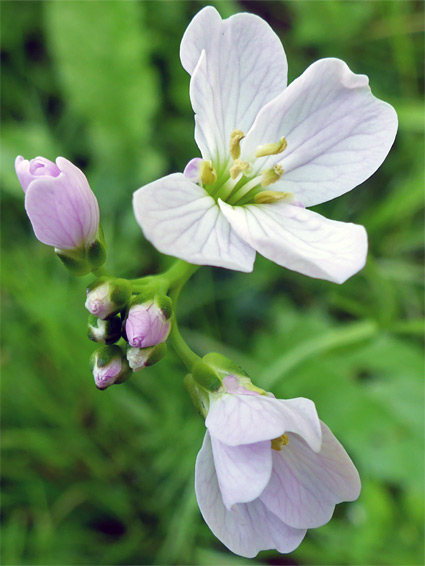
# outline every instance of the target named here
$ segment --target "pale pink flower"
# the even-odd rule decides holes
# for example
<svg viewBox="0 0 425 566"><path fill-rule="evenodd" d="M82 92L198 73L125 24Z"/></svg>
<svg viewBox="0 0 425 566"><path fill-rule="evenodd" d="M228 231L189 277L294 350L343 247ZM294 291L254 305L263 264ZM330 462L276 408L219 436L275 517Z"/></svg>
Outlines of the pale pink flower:
<svg viewBox="0 0 425 566"><path fill-rule="evenodd" d="M397 118L393 107L371 95L367 76L354 74L343 61L331 58L317 61L287 87L287 59L278 37L261 18L243 12L223 21L214 7L206 7L197 14L188 27L181 43L180 56L184 68L191 75L190 96L195 116L195 139L202 157L190 160L184 173L175 173L146 185L135 192L133 201L135 216L145 235L159 251L196 264L218 266L247 272L252 271L256 252L281 265L309 276L341 283L364 267L367 255L367 234L362 226L329 220L305 208L329 201L349 191L370 177L382 163L393 143L397 128Z"/></svg>
<svg viewBox="0 0 425 566"><path fill-rule="evenodd" d="M210 393L210 404L206 422L207 432L196 462L195 485L197 499L203 517L214 534L234 553L250 558L262 550L275 549L283 553L291 552L300 544L308 529L322 526L331 519L336 503L357 499L361 490L358 472L344 449L326 425L319 420L314 403L304 398L281 400L246 389L235 376L227 376L219 393Z"/></svg>
<svg viewBox="0 0 425 566"><path fill-rule="evenodd" d="M59 250L65 250L81 248L90 246L95 240L99 226L99 209L96 197L92 191L83 172L65 158L59 156L56 160L56 164L43 157L38 157L29 161L18 155L15 162L15 167L18 178L25 193L25 208L33 227L36 237L42 242Z"/></svg>

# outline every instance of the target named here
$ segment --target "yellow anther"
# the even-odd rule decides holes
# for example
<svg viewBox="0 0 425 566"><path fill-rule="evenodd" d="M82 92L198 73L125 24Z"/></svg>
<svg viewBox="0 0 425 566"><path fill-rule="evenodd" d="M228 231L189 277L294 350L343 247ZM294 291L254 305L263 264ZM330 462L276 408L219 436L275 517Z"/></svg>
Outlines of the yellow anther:
<svg viewBox="0 0 425 566"><path fill-rule="evenodd" d="M293 193L266 190L259 193L255 195L254 200L256 204L266 204L273 203L277 202L281 200L292 200L293 196Z"/></svg>
<svg viewBox="0 0 425 566"><path fill-rule="evenodd" d="M236 159L233 165L230 170L230 175L232 179L236 179L240 173L246 171L250 168L250 164L247 162Z"/></svg>
<svg viewBox="0 0 425 566"><path fill-rule="evenodd" d="M240 130L235 129L231 134L230 137L230 154L233 160L237 160L240 156L241 151L240 148L240 142L245 136L245 134Z"/></svg>
<svg viewBox="0 0 425 566"><path fill-rule="evenodd" d="M266 187L276 182L280 179L284 172L282 165L276 164L272 169L266 169L261 172L262 178L261 186Z"/></svg>
<svg viewBox="0 0 425 566"><path fill-rule="evenodd" d="M203 160L203 161L200 167L200 178L203 186L209 185L215 182L217 178L216 172L210 160Z"/></svg>
<svg viewBox="0 0 425 566"><path fill-rule="evenodd" d="M285 150L287 146L287 140L283 137L276 143L271 143L262 145L257 148L256 155L257 158L267 156L279 154Z"/></svg>
<svg viewBox="0 0 425 566"><path fill-rule="evenodd" d="M277 451L281 451L283 447L289 444L289 438L287 434L283 434L283 435L279 437L272 440L271 441L271 448Z"/></svg>

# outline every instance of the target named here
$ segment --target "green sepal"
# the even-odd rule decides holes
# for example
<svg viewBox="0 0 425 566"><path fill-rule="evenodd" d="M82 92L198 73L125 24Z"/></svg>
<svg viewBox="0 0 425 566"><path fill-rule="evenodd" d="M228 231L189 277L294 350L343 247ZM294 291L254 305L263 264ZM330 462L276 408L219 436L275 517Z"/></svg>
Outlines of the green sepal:
<svg viewBox="0 0 425 566"><path fill-rule="evenodd" d="M225 377L229 375L234 375L238 376L249 377L245 370L240 366L228 358L221 354L212 352L205 355L202 359L203 362L207 364L212 368L213 368L221 380Z"/></svg>
<svg viewBox="0 0 425 566"><path fill-rule="evenodd" d="M99 367L104 367L114 359L118 357L121 358L123 357L123 353L120 347L116 345L105 345L100 347L91 354L90 361L90 368L92 371L96 364Z"/></svg>
<svg viewBox="0 0 425 566"><path fill-rule="evenodd" d="M136 348L127 344L126 354L130 367L133 372L137 372L147 367L149 367L160 361L167 353L167 345L165 342L146 348ZM139 365L134 364L136 356L141 356L137 361Z"/></svg>
<svg viewBox="0 0 425 566"><path fill-rule="evenodd" d="M193 378L199 385L208 391L213 392L217 391L221 386L222 382L218 373L215 368L211 367L208 363L206 363L202 360L198 360L200 361L195 362L192 368L192 372Z"/></svg>
<svg viewBox="0 0 425 566"><path fill-rule="evenodd" d="M147 359L146 367L149 367L155 364L161 360L167 353L168 349L167 344L164 342L152 347L152 354L150 355L148 361Z"/></svg>
<svg viewBox="0 0 425 566"><path fill-rule="evenodd" d="M109 345L118 341L121 336L121 331L122 323L120 317L116 316L103 320L98 318L90 313L88 320L88 338L96 342Z"/></svg>
<svg viewBox="0 0 425 566"><path fill-rule="evenodd" d="M200 415L206 418L208 413L209 405L209 398L207 393L201 388L198 385L194 379L192 374L187 374L184 379L184 383L185 387L188 392L193 404Z"/></svg>
<svg viewBox="0 0 425 566"><path fill-rule="evenodd" d="M158 306L162 313L165 319L168 320L171 318L173 310L173 304L171 298L166 295L156 295L155 298L155 302Z"/></svg>
<svg viewBox="0 0 425 566"><path fill-rule="evenodd" d="M55 252L58 257L66 268L74 275L79 276L85 275L91 271L91 266L86 257L86 250L83 248L65 250L57 248L55 248Z"/></svg>
<svg viewBox="0 0 425 566"><path fill-rule="evenodd" d="M115 278L111 281L112 289L111 295L111 299L115 304L120 305L118 310L122 310L129 302L132 294L132 287L131 283L127 280L122 278Z"/></svg>

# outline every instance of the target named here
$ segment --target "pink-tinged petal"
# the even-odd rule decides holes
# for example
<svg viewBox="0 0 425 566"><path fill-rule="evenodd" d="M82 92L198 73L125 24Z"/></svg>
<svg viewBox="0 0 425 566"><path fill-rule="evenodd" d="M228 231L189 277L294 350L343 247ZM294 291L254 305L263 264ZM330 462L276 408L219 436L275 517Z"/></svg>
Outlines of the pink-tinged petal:
<svg viewBox="0 0 425 566"><path fill-rule="evenodd" d="M236 233L263 256L284 267L311 277L327 280L341 284L364 267L367 256L367 234L363 226L330 220L312 211L281 202L270 204L237 206L233 207L219 200L220 208Z"/></svg>
<svg viewBox="0 0 425 566"><path fill-rule="evenodd" d="M90 187L84 174L70 162L64 158L58 157L56 162L61 172L59 176L40 176L33 179L27 189L25 199L25 207L32 224L36 237L43 243L61 249L69 249L91 243L95 238L99 224L99 210L97 200Z"/></svg>
<svg viewBox="0 0 425 566"><path fill-rule="evenodd" d="M313 64L280 95L260 111L254 125L242 144L242 159L254 154L258 145L277 141L284 135L288 145L282 154L257 160L255 164L258 169L269 167L278 161L286 172L273 189L292 193L307 207L328 201L349 191L370 177L385 159L394 141L397 129L397 116L395 110L388 104L374 97L369 89L367 76L354 74L343 61L336 59L322 59Z"/></svg>
<svg viewBox="0 0 425 566"><path fill-rule="evenodd" d="M320 423L314 403L310 399L300 398L285 400L281 400L265 396L231 395L226 394L216 397L211 396L210 408L205 423L211 435L223 443L232 446L256 443L277 438L286 432L293 432L300 435L315 451L319 451L321 444L321 434Z"/></svg>
<svg viewBox="0 0 425 566"><path fill-rule="evenodd" d="M25 193L33 177L32 176L29 170L30 163L21 156L18 156L15 161L15 170L19 181L21 185L24 192Z"/></svg>
<svg viewBox="0 0 425 566"><path fill-rule="evenodd" d="M219 485L225 507L229 510L237 503L246 503L252 501L260 496L269 481L272 470L272 452L271 445L269 440L252 444L236 446L228 446L211 436L212 451Z"/></svg>
<svg viewBox="0 0 425 566"><path fill-rule="evenodd" d="M234 232L212 197L202 188L186 179L182 173L170 175L143 187L133 194L133 207L136 218L146 237L160 252L177 257L194 264L222 267L248 272L252 271L256 252Z"/></svg>
<svg viewBox="0 0 425 566"><path fill-rule="evenodd" d="M235 15L224 21L214 7L206 7L196 15L186 30L181 43L180 55L183 66L192 77L191 86L191 99L196 118L196 128L195 137L204 158L216 160L218 158L222 163L228 159L230 134L235 128L247 132L252 125L260 108L280 93L286 87L287 67L286 56L278 37L264 20L254 15L244 13ZM200 133L212 129L214 142ZM199 66L202 52L206 58L204 64Z"/></svg>
<svg viewBox="0 0 425 566"><path fill-rule="evenodd" d="M263 503L285 523L295 528L315 528L327 523L331 518L336 504L345 501L351 501L358 498L361 486L358 472L344 449L326 425L322 424L322 446L320 452L314 453L302 439L292 434L289 435L289 443L279 452L273 450L273 469L270 481L261 496Z"/></svg>
<svg viewBox="0 0 425 566"><path fill-rule="evenodd" d="M218 539L234 553L249 558L255 557L259 551L276 548L279 552L288 553L298 547L305 535L306 531L292 528L284 524L272 513L267 510L263 503L259 500L246 504L240 504L230 511L224 506L216 474L209 435L206 433L203 445L196 460L195 477L195 490L199 506L204 519L211 530Z"/></svg>
<svg viewBox="0 0 425 566"><path fill-rule="evenodd" d="M167 340L170 330L170 320L165 318L160 308L155 303L147 303L143 304L138 304L131 306L126 320L125 327L128 341L131 346L138 348L147 348L163 342Z"/></svg>

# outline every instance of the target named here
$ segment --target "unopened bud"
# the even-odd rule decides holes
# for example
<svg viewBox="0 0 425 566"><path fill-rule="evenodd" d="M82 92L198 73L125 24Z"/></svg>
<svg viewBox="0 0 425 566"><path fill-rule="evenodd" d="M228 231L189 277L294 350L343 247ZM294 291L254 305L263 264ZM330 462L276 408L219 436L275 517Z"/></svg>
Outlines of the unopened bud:
<svg viewBox="0 0 425 566"><path fill-rule="evenodd" d="M97 349L92 355L90 359L90 367L94 377L96 388L103 390L114 384L120 384L127 380L131 374L130 368L126 358L121 348L116 345L106 345Z"/></svg>
<svg viewBox="0 0 425 566"><path fill-rule="evenodd" d="M153 365L162 359L167 354L167 347L166 343L161 343L154 346L145 348L136 348L128 346L126 354L129 365L133 372L136 372Z"/></svg>
<svg viewBox="0 0 425 566"><path fill-rule="evenodd" d="M157 296L153 299L147 300L141 295L138 297L134 298L129 310L125 324L125 328L127 339L130 345L136 348L144 348L165 342L167 339L171 330L171 323L170 319L172 312L172 303L170 298L166 296Z"/></svg>
<svg viewBox="0 0 425 566"><path fill-rule="evenodd" d="M105 319L115 315L126 307L130 299L132 290L130 282L124 279L117 279L102 276L96 280L87 287L87 298L85 304L86 309L92 314L98 318Z"/></svg>
<svg viewBox="0 0 425 566"><path fill-rule="evenodd" d="M112 344L118 341L121 336L121 328L122 324L120 316L116 316L103 320L91 314L90 313L88 320L88 337L93 341L104 344Z"/></svg>
<svg viewBox="0 0 425 566"><path fill-rule="evenodd" d="M43 157L38 157L29 161L18 155L15 164L16 172L25 194L25 208L33 227L36 237L45 244L54 247L57 254L67 268L75 275L82 275L103 264L106 257L106 251L99 225L99 209L96 197L92 191L85 176L82 171L65 158L59 156L54 163Z"/></svg>

